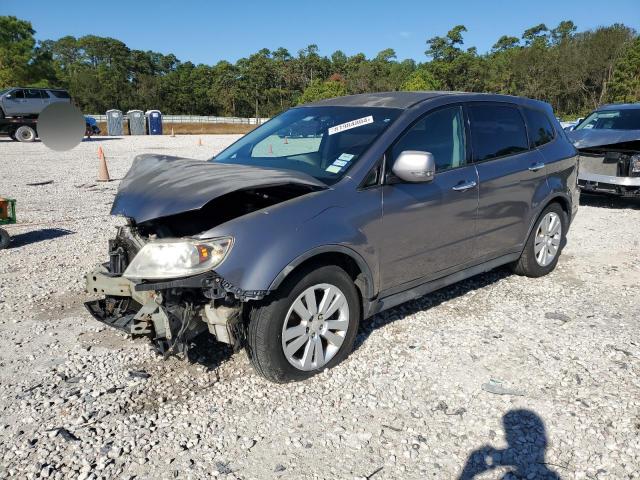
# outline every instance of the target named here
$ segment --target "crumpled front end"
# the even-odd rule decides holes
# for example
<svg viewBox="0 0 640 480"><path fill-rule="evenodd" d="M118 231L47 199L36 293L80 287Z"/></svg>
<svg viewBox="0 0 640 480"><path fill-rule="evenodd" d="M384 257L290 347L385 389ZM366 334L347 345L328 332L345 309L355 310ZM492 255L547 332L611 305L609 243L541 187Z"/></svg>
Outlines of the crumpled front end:
<svg viewBox="0 0 640 480"><path fill-rule="evenodd" d="M207 272L189 277L155 281L136 281L122 276L127 267L139 251L149 240L134 225L119 227L117 237L109 242L109 262L97 267L86 275L86 289L88 293L104 297L84 303L87 309L95 319L134 336L145 336L151 339L159 352L166 355L174 353L187 353L189 345L196 336L207 331L214 335L218 341L232 345L236 349L240 347L244 336L241 320L242 303L247 301L262 298L266 292L246 292L235 288L214 272Z"/></svg>
<svg viewBox="0 0 640 480"><path fill-rule="evenodd" d="M569 134L580 154L579 159L578 185L584 191L609 193L628 196L640 195L640 131L592 130L580 130Z"/></svg>

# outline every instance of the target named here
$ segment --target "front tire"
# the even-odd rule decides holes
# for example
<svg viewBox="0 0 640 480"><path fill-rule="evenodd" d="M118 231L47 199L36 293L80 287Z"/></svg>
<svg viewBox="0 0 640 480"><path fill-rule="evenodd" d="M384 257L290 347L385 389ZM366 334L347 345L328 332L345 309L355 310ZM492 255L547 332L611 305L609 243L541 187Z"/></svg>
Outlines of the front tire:
<svg viewBox="0 0 640 480"><path fill-rule="evenodd" d="M555 269L565 242L565 237L568 226L568 220L566 214L559 204L554 202L547 206L539 216L528 238L520 258L512 267L515 274L536 278L546 275Z"/></svg>
<svg viewBox="0 0 640 480"><path fill-rule="evenodd" d="M351 277L342 269L336 266L329 265L303 269L293 273L272 296L269 302L258 302L250 307L247 334L247 352L256 372L272 382L282 383L307 379L327 368L331 368L346 358L353 348L361 313L359 296Z"/></svg>

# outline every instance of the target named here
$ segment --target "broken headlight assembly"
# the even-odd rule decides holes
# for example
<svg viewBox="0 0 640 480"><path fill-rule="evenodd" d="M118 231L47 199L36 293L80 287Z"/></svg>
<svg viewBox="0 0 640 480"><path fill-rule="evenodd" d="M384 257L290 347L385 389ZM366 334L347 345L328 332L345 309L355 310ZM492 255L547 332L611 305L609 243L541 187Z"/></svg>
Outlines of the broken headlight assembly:
<svg viewBox="0 0 640 480"><path fill-rule="evenodd" d="M630 172L633 174L640 174L640 154L635 154L631 156L630 161Z"/></svg>
<svg viewBox="0 0 640 480"><path fill-rule="evenodd" d="M222 263L231 249L233 240L230 236L206 240L188 239L153 241L145 245L136 255L126 269L123 276L130 279L140 279L157 280L184 277L206 272L214 268Z"/></svg>

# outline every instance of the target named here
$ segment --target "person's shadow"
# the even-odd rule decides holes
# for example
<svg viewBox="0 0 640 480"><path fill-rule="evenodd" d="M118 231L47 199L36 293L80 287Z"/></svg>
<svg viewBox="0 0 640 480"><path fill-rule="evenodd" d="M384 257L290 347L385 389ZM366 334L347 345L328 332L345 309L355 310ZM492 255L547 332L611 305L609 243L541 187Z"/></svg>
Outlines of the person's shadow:
<svg viewBox="0 0 640 480"><path fill-rule="evenodd" d="M470 480L478 475L497 468L504 467L508 469L502 478L505 480L510 479L530 478L559 480L560 476L548 468L545 462L545 452L547 445L547 439L544 423L538 415L530 410L521 409L507 412L502 419L508 445L505 449L496 449L488 444L470 453L459 480Z"/></svg>

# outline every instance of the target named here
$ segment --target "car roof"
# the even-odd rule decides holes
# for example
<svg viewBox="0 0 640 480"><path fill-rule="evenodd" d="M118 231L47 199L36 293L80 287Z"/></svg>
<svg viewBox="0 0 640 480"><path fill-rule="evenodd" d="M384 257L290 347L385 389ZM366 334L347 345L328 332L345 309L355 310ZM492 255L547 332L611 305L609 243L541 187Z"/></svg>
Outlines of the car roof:
<svg viewBox="0 0 640 480"><path fill-rule="evenodd" d="M627 103L623 104L611 104L603 105L596 110L597 111L614 110L623 110L636 109L640 109L640 103Z"/></svg>
<svg viewBox="0 0 640 480"><path fill-rule="evenodd" d="M487 101L508 102L521 104L530 103L532 106L536 104L541 105L549 105L543 102L526 98L499 94L465 92L447 91L397 91L395 92L384 92L350 95L322 100L302 105L299 107L332 106L363 107L377 107L403 109L407 109L426 101L443 96L451 96L452 100L469 101Z"/></svg>
<svg viewBox="0 0 640 480"><path fill-rule="evenodd" d="M19 86L16 86L12 87L7 87L2 90L24 89L35 90L49 90L64 91L68 91L64 88L50 87L35 87L33 86L29 87Z"/></svg>

